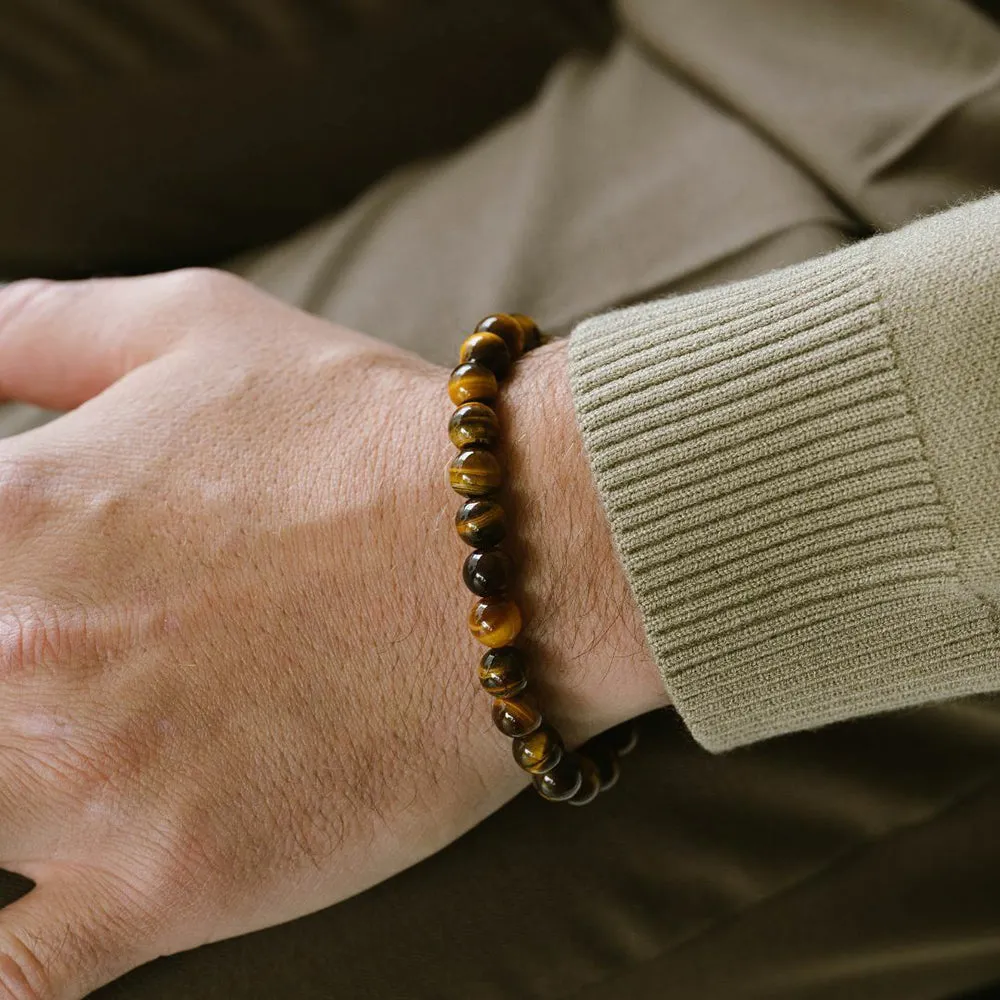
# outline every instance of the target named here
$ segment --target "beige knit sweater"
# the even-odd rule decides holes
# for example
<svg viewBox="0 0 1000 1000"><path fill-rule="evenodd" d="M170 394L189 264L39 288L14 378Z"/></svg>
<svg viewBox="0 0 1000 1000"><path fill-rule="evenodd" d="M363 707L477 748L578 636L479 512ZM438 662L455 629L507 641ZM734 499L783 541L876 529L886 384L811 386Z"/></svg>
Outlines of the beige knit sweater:
<svg viewBox="0 0 1000 1000"><path fill-rule="evenodd" d="M695 737L712 751L852 717L1000 688L1000 200L999 196L961 207L811 262L749 281L613 312L583 322L571 336L571 369L578 419L603 502L668 692Z"/></svg>

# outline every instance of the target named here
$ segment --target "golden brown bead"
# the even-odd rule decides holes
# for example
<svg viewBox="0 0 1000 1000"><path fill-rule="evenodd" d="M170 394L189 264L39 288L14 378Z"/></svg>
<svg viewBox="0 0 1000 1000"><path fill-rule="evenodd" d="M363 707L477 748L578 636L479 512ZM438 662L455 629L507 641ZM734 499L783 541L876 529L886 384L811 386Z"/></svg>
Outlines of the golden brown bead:
<svg viewBox="0 0 1000 1000"><path fill-rule="evenodd" d="M579 759L581 783L579 788L569 801L573 805L584 805L593 801L601 790L601 781L597 766L590 758L581 755Z"/></svg>
<svg viewBox="0 0 1000 1000"><path fill-rule="evenodd" d="M496 597L506 593L513 577L513 569L511 561L506 554L498 550L485 551L476 550L468 555L463 565L463 579L467 587L473 594L483 597Z"/></svg>
<svg viewBox="0 0 1000 1000"><path fill-rule="evenodd" d="M578 759L575 754L564 754L559 763L551 771L532 777L536 789L543 798L552 801L565 801L570 799L581 789L582 777Z"/></svg>
<svg viewBox="0 0 1000 1000"><path fill-rule="evenodd" d="M509 372L512 359L506 343L498 334L485 331L478 331L468 336L463 342L460 349L460 362L465 363L476 363L492 371L498 381L503 380Z"/></svg>
<svg viewBox="0 0 1000 1000"><path fill-rule="evenodd" d="M488 406L479 402L471 402L458 407L453 413L448 426L449 435L452 442L458 449L477 448L493 449L499 441L500 431L496 413Z"/></svg>
<svg viewBox="0 0 1000 1000"><path fill-rule="evenodd" d="M468 544L479 549L487 549L500 543L505 536L506 528L504 511L500 504L491 500L475 499L464 502L456 514L456 528L460 538Z"/></svg>
<svg viewBox="0 0 1000 1000"><path fill-rule="evenodd" d="M449 465L449 479L454 490L467 498L456 515L456 528L461 538L476 549L463 563L463 579L470 590L480 598L468 614L471 634L489 648L479 662L479 682L494 697L492 717L498 729L513 740L512 754L518 765L531 774L538 793L548 800L584 805L618 780L618 754L627 752L636 744L632 727L618 727L594 741L585 755L566 752L557 729L544 723L536 704L524 694L527 682L522 653L512 644L522 628L522 616L517 604L506 596L513 572L508 557L496 548L506 534L503 508L489 496L501 487L501 467L492 452L500 440L499 420L490 405L497 395L499 381L506 377L513 362L524 352L538 346L542 338L536 322L524 314L496 314L485 318L461 345L460 362L449 378L449 395L457 407L449 422L449 437L460 452Z"/></svg>
<svg viewBox="0 0 1000 1000"><path fill-rule="evenodd" d="M449 379L448 390L451 400L458 406L468 402L477 401L491 403L496 397L498 389L496 377L488 368L478 364L460 364L453 370Z"/></svg>
<svg viewBox="0 0 1000 1000"><path fill-rule="evenodd" d="M503 339L507 347L511 360L516 361L522 354L524 350L524 327L512 316L502 313L485 317L476 327L476 332L487 332L495 334Z"/></svg>
<svg viewBox="0 0 1000 1000"><path fill-rule="evenodd" d="M533 774L546 773L558 764L563 754L563 744L558 732L553 728L543 723L538 729L526 736L514 739L512 746L513 757L520 767Z"/></svg>
<svg viewBox="0 0 1000 1000"><path fill-rule="evenodd" d="M501 471L498 461L491 452L476 449L462 451L451 462L449 468L449 479L452 489L466 497L483 497L496 492L501 484Z"/></svg>
<svg viewBox="0 0 1000 1000"><path fill-rule="evenodd" d="M513 641L521 630L522 618L518 606L512 600L500 598L483 598L474 605L469 615L469 627L473 637L484 645L494 648L507 645Z"/></svg>
<svg viewBox="0 0 1000 1000"><path fill-rule="evenodd" d="M527 684L523 653L516 646L506 646L495 649L490 649L481 657L478 673L480 682L483 688L496 698L508 699L522 692Z"/></svg>
<svg viewBox="0 0 1000 1000"><path fill-rule="evenodd" d="M524 335L523 350L526 352L531 350L540 345L541 335L540 331L534 320L525 314L515 313L511 317L516 320L522 328Z"/></svg>
<svg viewBox="0 0 1000 1000"><path fill-rule="evenodd" d="M538 728L542 722L541 716L537 708L531 701L524 697L497 699L493 702L492 717L495 725L505 735L513 738L526 736Z"/></svg>

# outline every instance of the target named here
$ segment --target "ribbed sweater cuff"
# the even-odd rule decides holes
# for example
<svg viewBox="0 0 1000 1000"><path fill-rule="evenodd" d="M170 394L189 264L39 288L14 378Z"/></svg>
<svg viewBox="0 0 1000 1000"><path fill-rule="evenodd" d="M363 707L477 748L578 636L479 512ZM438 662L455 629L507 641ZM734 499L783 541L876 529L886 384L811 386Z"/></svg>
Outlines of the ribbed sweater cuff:
<svg viewBox="0 0 1000 1000"><path fill-rule="evenodd" d="M571 335L570 370L579 424L621 559L645 623L647 636L670 696L694 736L709 749L720 750L783 733L973 690L983 687L985 635L994 627L960 584L947 517L924 452L882 309L869 244L861 244L814 262L734 285L615 312L586 321Z"/></svg>

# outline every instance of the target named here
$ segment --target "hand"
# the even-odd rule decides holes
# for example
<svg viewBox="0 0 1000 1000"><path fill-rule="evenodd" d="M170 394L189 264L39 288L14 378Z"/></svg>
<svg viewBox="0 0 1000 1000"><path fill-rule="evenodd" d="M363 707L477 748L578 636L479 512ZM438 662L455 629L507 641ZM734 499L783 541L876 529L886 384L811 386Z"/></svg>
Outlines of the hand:
<svg viewBox="0 0 1000 1000"><path fill-rule="evenodd" d="M26 897L0 913L0 998L73 999L152 958L290 919L357 893L444 846L515 794L526 783L489 720L488 700L473 679L479 650L463 625L469 601L458 575L465 548L451 526L458 500L447 487L447 373L386 345L294 311L224 274L193 270L149 278L59 284L30 281L0 291L0 395L73 412L0 445L0 863L37 883ZM664 701L590 481L572 419L562 347L555 344L520 363L504 408L532 639L543 654L544 699L575 741Z"/></svg>

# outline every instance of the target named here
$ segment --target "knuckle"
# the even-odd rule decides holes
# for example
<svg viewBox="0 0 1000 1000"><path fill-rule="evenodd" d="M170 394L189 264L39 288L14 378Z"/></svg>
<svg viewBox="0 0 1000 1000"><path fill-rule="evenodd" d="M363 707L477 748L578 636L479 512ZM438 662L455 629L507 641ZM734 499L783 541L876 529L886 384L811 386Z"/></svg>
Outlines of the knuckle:
<svg viewBox="0 0 1000 1000"><path fill-rule="evenodd" d="M241 279L224 271L212 268L192 267L164 273L156 278L165 294L172 300L197 303L199 307L224 299L233 294L234 290L242 285Z"/></svg>
<svg viewBox="0 0 1000 1000"><path fill-rule="evenodd" d="M29 600L16 604L10 604L0 609L0 680L34 672L37 668L50 668L71 663L78 668L88 664L96 653L84 611L61 608L48 600Z"/></svg>
<svg viewBox="0 0 1000 1000"><path fill-rule="evenodd" d="M44 611L33 607L19 607L0 610L0 679L11 679L33 672L35 668L58 656L60 644L64 642L58 622Z"/></svg>
<svg viewBox="0 0 1000 1000"><path fill-rule="evenodd" d="M241 310L242 297L249 286L242 279L223 271L209 268L194 267L167 272L147 279L154 283L150 288L151 296L158 304L157 313L174 325L182 325L186 331L185 340L202 344L207 340L228 342L229 334L234 332L232 324L224 322L212 322L211 317L230 317Z"/></svg>
<svg viewBox="0 0 1000 1000"><path fill-rule="evenodd" d="M0 1000L50 1000L54 996L51 983L44 965L34 949L20 936L9 930L0 930Z"/></svg>
<svg viewBox="0 0 1000 1000"><path fill-rule="evenodd" d="M7 595L0 606L0 682L31 674L40 669L51 671L60 670L68 677L76 677L80 683L87 683L96 670L120 658L128 647L128 637L121 634L121 629L108 623L101 611L89 611L80 604L61 602L31 594L14 597Z"/></svg>

